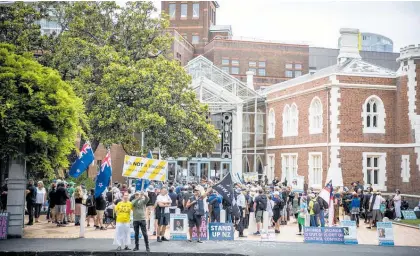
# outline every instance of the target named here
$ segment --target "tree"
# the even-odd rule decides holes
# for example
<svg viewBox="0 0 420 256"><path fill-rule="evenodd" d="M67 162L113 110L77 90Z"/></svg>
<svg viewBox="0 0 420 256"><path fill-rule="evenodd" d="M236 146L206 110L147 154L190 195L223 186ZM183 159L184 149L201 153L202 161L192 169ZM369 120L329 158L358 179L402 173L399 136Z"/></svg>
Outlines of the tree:
<svg viewBox="0 0 420 256"><path fill-rule="evenodd" d="M50 178L54 176L54 170L68 166L67 156L75 147L75 141L78 134L82 132L81 128L85 120L83 103L81 99L76 96L71 86L61 79L57 71L43 66L34 60L32 54L28 53L21 55L15 53L16 47L6 44L0 44L0 138L2 142L0 148L0 155L1 159L19 157L24 157L27 162L32 173L40 173Z"/></svg>
<svg viewBox="0 0 420 256"><path fill-rule="evenodd" d="M167 17L152 18L152 14L157 11L151 2L128 2L125 7L119 7L113 2L76 2L54 4L55 14L59 19L63 31L39 61L58 70L64 80L69 81L84 101L91 129L89 136L95 150L100 141L105 144L121 143L128 154L140 151L139 142L135 135L141 132L145 132L147 144L144 146L149 149L160 148L164 154L176 157L181 155L188 156L194 155L198 152L211 152L218 139L217 132L214 127L206 122L207 108L199 103L193 91L189 88L190 78L179 64L163 57L170 50L171 38L164 30L169 26Z"/></svg>

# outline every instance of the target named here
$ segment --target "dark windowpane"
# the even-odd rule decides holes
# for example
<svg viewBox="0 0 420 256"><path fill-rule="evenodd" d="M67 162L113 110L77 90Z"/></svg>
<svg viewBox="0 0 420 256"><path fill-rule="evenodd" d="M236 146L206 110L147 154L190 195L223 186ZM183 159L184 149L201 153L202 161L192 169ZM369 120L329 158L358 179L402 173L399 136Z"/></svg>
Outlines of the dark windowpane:
<svg viewBox="0 0 420 256"><path fill-rule="evenodd" d="M373 112L375 112L376 114L377 110L377 104L375 103L373 103Z"/></svg>
<svg viewBox="0 0 420 256"><path fill-rule="evenodd" d="M373 127L377 127L377 116L373 116Z"/></svg>
<svg viewBox="0 0 420 256"><path fill-rule="evenodd" d="M367 106L367 112L370 112L370 103L368 103Z"/></svg>
<svg viewBox="0 0 420 256"><path fill-rule="evenodd" d="M371 167L371 158L367 158L367 167Z"/></svg>
<svg viewBox="0 0 420 256"><path fill-rule="evenodd" d="M378 183L378 170L374 170L374 184L377 185Z"/></svg>
<svg viewBox="0 0 420 256"><path fill-rule="evenodd" d="M378 167L378 159L376 156L374 159L374 167Z"/></svg>
<svg viewBox="0 0 420 256"><path fill-rule="evenodd" d="M371 118L369 114L367 117L367 127L370 127L370 118Z"/></svg>
<svg viewBox="0 0 420 256"><path fill-rule="evenodd" d="M371 184L371 171L368 171L367 174L367 184Z"/></svg>

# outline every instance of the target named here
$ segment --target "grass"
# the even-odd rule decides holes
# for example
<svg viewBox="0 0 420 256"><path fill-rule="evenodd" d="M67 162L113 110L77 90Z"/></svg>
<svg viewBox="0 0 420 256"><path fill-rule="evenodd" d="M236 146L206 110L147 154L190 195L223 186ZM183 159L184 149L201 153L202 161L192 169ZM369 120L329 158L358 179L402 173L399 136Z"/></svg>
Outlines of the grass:
<svg viewBox="0 0 420 256"><path fill-rule="evenodd" d="M399 222L402 223L415 226L418 227L420 224L420 219L410 220L404 220L404 219Z"/></svg>

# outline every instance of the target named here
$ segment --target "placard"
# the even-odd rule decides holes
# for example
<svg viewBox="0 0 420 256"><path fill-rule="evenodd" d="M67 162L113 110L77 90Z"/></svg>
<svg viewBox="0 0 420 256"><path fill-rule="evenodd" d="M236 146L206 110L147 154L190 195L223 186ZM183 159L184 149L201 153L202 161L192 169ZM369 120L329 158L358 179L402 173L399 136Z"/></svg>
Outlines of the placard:
<svg viewBox="0 0 420 256"><path fill-rule="evenodd" d="M245 172L244 174L243 172L244 181L247 182L253 182L258 181L258 172Z"/></svg>
<svg viewBox="0 0 420 256"><path fill-rule="evenodd" d="M234 227L232 223L209 223L209 240L234 240Z"/></svg>
<svg viewBox="0 0 420 256"><path fill-rule="evenodd" d="M187 214L170 214L170 240L178 241L187 240L188 226L188 218Z"/></svg>
<svg viewBox="0 0 420 256"><path fill-rule="evenodd" d="M394 246L394 240L393 231L392 222L378 222L377 225L377 232L379 243L379 245L384 246Z"/></svg>
<svg viewBox="0 0 420 256"><path fill-rule="evenodd" d="M343 220L340 222L343 229L344 237L344 243L347 244L358 244L357 235L357 230L356 223L355 221Z"/></svg>
<svg viewBox="0 0 420 256"><path fill-rule="evenodd" d="M9 213L7 212L2 212L4 213L0 213L0 240L8 239L7 238L8 234L9 218Z"/></svg>
<svg viewBox="0 0 420 256"><path fill-rule="evenodd" d="M160 160L140 157L132 156L125 155L122 176L132 178L140 178L149 180L166 181L167 166L168 162L164 160Z"/></svg>
<svg viewBox="0 0 420 256"><path fill-rule="evenodd" d="M206 216L202 216L201 218L200 235L201 236L200 239L203 240L207 240L207 218ZM192 240L197 240L198 238L197 228L195 226L192 231Z"/></svg>
<svg viewBox="0 0 420 256"><path fill-rule="evenodd" d="M403 215L404 219L409 220L413 220L417 219L417 217L414 211L415 210L405 210L401 211Z"/></svg>
<svg viewBox="0 0 420 256"><path fill-rule="evenodd" d="M344 233L343 228L339 227L324 227L326 228L318 227L305 227L304 230L304 242L309 243L314 243L335 244L344 244Z"/></svg>
<svg viewBox="0 0 420 256"><path fill-rule="evenodd" d="M322 228L316 227L304 227L304 242L307 243L323 243L324 241L323 236L323 232Z"/></svg>

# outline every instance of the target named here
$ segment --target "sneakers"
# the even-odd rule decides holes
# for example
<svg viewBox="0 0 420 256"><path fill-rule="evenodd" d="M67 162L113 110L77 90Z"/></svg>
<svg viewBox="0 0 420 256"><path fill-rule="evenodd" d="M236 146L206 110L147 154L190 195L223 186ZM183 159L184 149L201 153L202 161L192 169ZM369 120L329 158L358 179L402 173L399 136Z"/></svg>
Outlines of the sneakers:
<svg viewBox="0 0 420 256"><path fill-rule="evenodd" d="M156 231L154 231L153 234L153 236L156 236Z"/></svg>
<svg viewBox="0 0 420 256"><path fill-rule="evenodd" d="M197 243L204 243L200 240L201 239L197 240Z"/></svg>
<svg viewBox="0 0 420 256"><path fill-rule="evenodd" d="M127 246L125 246L124 250L129 250L131 249Z"/></svg>
<svg viewBox="0 0 420 256"><path fill-rule="evenodd" d="M101 226L100 230L108 230L106 228L102 227Z"/></svg>
<svg viewBox="0 0 420 256"><path fill-rule="evenodd" d="M138 251L139 250L139 246L137 244L133 249L133 251Z"/></svg>
<svg viewBox="0 0 420 256"><path fill-rule="evenodd" d="M150 248L148 247L146 247L146 252L150 252Z"/></svg>
<svg viewBox="0 0 420 256"><path fill-rule="evenodd" d="M254 233L252 234L254 235L260 235L260 232L258 231Z"/></svg>
<svg viewBox="0 0 420 256"><path fill-rule="evenodd" d="M275 230L275 233L278 234L281 232L279 230Z"/></svg>
<svg viewBox="0 0 420 256"><path fill-rule="evenodd" d="M121 251L121 247L119 247L121 246L117 247L117 251Z"/></svg>
<svg viewBox="0 0 420 256"><path fill-rule="evenodd" d="M158 236L157 238L157 242L162 242L161 238Z"/></svg>
<svg viewBox="0 0 420 256"><path fill-rule="evenodd" d="M162 235L161 241L170 241L168 239L163 236Z"/></svg>

